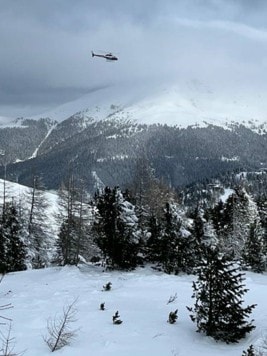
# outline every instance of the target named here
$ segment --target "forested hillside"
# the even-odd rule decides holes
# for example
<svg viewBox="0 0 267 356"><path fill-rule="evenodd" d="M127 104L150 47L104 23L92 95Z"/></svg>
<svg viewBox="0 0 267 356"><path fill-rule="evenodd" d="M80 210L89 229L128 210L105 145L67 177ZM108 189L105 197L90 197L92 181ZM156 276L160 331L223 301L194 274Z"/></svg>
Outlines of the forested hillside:
<svg viewBox="0 0 267 356"><path fill-rule="evenodd" d="M132 182L132 178L136 171L139 159L148 159L158 179L162 179L166 184L174 188L179 188L223 175L227 172L255 170L266 168L267 136L256 132L241 125L234 125L228 129L210 125L206 127L189 127L184 129L162 125L146 125L134 124L130 121L109 119L99 122L77 115L57 125L39 146L33 159L7 165L6 169L0 167L0 173L3 178L6 171L7 179L31 186L31 176L33 171L42 178L47 189L58 189L62 180L66 179L71 171L84 180L85 187L92 193L100 186L119 186L125 190Z"/></svg>

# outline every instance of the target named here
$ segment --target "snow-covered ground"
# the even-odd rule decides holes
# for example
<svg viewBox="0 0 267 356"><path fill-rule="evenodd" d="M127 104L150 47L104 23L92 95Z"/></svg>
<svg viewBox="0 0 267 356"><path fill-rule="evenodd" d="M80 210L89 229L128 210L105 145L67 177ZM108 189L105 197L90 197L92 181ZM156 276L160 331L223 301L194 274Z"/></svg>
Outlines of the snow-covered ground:
<svg viewBox="0 0 267 356"><path fill-rule="evenodd" d="M12 126L16 126L16 124L14 122L14 118L0 116L0 127ZM10 123L13 122L12 124Z"/></svg>
<svg viewBox="0 0 267 356"><path fill-rule="evenodd" d="M245 296L245 304L257 304L252 316L255 320L256 329L238 344L227 345L195 332L196 328L189 317L189 313L185 306L192 306L194 301L191 297L193 276L175 276L158 272L149 267L141 268L131 272L106 272L100 267L84 264L79 267L53 267L41 270L32 270L6 274L0 285L0 306L11 303L13 308L0 312L2 316L12 319L12 335L16 341L15 348L16 352L25 351L25 356L49 356L51 352L43 339L47 332L47 321L49 317L60 316L64 308L76 299L77 317L72 329L78 329L76 338L67 346L55 353L64 356L85 356L89 355L100 356L205 356L241 356L242 352L251 344L259 345L265 334L267 339L267 274L247 273L246 283L249 291ZM57 195L46 191L49 208L46 214L55 237L58 228L55 216L58 211ZM6 187L8 197L20 200L29 188L8 181ZM171 326L167 321L169 312L178 309L178 321ZM118 309L123 324L113 326L112 317ZM103 291L103 286L109 282L113 283L111 291ZM172 303L167 304L170 297L177 293L177 299ZM7 333L7 326L0 325L0 332ZM104 301L106 310L101 311L99 307ZM0 196L2 195L3 181L0 179ZM225 197L230 194L232 190L226 190Z"/></svg>
<svg viewBox="0 0 267 356"><path fill-rule="evenodd" d="M238 344L227 344L216 342L212 339L195 331L195 326L189 317L186 306L192 306L194 301L191 297L193 276L174 276L155 271L148 267L130 272L107 272L98 267L83 264L80 268L74 267L57 267L40 270L31 270L7 274L0 285L0 305L12 303L13 308L0 313L12 319L12 336L16 338L15 351L25 351L25 356L47 356L52 354L43 339L47 334L47 319L51 317L60 316L64 307L70 304L77 298L76 307L77 311L76 320L70 327L77 330L77 335L70 345L55 352L59 355L66 356L106 356L110 355L123 356L220 356L241 356L243 350L247 349L250 344L258 344L267 330L267 309L266 305L267 287L267 275L248 273L246 280L247 286L250 290L246 295L246 304L258 303L253 313L256 329ZM178 321L172 325L167 322L169 312L178 308ZM123 324L113 326L112 317L118 309ZM103 291L103 285L109 282L113 283L110 291ZM170 297L177 293L177 299L172 303L167 304ZM101 311L99 307L104 301L106 310ZM5 333L5 327L1 325L1 331Z"/></svg>

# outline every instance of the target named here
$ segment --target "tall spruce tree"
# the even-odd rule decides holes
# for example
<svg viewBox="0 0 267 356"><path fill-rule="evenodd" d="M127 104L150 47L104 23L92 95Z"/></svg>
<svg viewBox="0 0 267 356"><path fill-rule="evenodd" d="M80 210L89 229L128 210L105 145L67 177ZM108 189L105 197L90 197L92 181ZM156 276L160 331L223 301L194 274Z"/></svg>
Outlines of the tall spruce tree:
<svg viewBox="0 0 267 356"><path fill-rule="evenodd" d="M145 250L146 259L151 262L162 262L162 254L161 243L162 231L162 227L160 222L155 215L151 215L148 222L148 234L147 232L148 237L146 245Z"/></svg>
<svg viewBox="0 0 267 356"><path fill-rule="evenodd" d="M205 238L205 231L203 213L203 212L198 205L194 211L191 217L193 219L193 223L191 229L191 249L192 251L191 256L192 254L191 261L192 267L196 267L199 266L201 260L204 252L205 246L204 242Z"/></svg>
<svg viewBox="0 0 267 356"><path fill-rule="evenodd" d="M0 242L1 240L0 251L1 261L0 266L0 270L2 273L14 271L20 271L26 269L25 261L26 259L26 247L21 237L21 232L22 226L18 216L18 212L16 206L12 203L6 203L5 212L4 216L2 218L0 232Z"/></svg>
<svg viewBox="0 0 267 356"><path fill-rule="evenodd" d="M96 236L95 241L98 246L101 250L107 262L110 267L128 269L136 266L137 262L137 255L139 247L139 239L138 220L135 214L134 207L131 203L126 200L118 187L113 188L105 187L103 194L99 193L95 196L97 210L97 214L93 230Z"/></svg>
<svg viewBox="0 0 267 356"><path fill-rule="evenodd" d="M191 256L191 240L189 232L183 224L185 224L185 219L183 215L183 212L176 203L172 202L173 203L166 203L164 214L164 218L162 220L162 224L161 241L160 239L159 244L161 251L160 258L160 262L162 263L164 271L168 273L173 273L177 274L181 272L191 272L192 263Z"/></svg>
<svg viewBox="0 0 267 356"><path fill-rule="evenodd" d="M267 191L266 194L263 194L257 199L257 203L259 214L260 219L263 230L264 251L264 252L267 257Z"/></svg>
<svg viewBox="0 0 267 356"><path fill-rule="evenodd" d="M236 266L233 262L220 255L217 249L207 248L205 258L201 267L199 268L197 281L193 282L193 297L196 301L194 307L187 307L191 313L190 317L197 325L197 331L212 337L216 340L220 340L229 343L237 342L256 327L246 320L256 305L252 305L242 308L243 296L247 291L243 284L244 280L244 275L240 272L240 268Z"/></svg>
<svg viewBox="0 0 267 356"><path fill-rule="evenodd" d="M264 239L263 240L264 233L259 219L257 219L250 227L249 235L245 243L243 251L243 260L246 266L251 268L252 272L260 273L264 272L266 268L266 256L265 252Z"/></svg>
<svg viewBox="0 0 267 356"><path fill-rule="evenodd" d="M166 203L164 218L163 223L163 228L161 242L161 259L163 266L164 271L167 273L174 273L172 272L178 273L182 263L183 258L182 255L182 239L180 231L181 226L181 222L174 214L172 207L169 203Z"/></svg>
<svg viewBox="0 0 267 356"><path fill-rule="evenodd" d="M240 260L242 257L244 246L249 235L250 225L257 219L259 215L256 204L253 199L245 190L245 189L238 186L235 188L235 192L231 195L230 195L226 201L224 210L223 214L222 227L220 234L220 242L221 248L226 254L231 255L233 259Z"/></svg>

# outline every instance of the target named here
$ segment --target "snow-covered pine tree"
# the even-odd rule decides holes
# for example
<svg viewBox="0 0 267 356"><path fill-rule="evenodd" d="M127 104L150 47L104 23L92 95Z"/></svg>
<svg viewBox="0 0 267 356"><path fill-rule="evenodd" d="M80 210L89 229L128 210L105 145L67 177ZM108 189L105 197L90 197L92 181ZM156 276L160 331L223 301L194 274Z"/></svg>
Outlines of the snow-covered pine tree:
<svg viewBox="0 0 267 356"><path fill-rule="evenodd" d="M244 189L236 186L235 193L228 197L225 206L223 217L223 227L222 232L220 236L220 244L222 249L226 254L231 255L233 259L239 260L242 258L242 254L245 243L249 235L250 226L259 216L256 204L253 199Z"/></svg>
<svg viewBox="0 0 267 356"><path fill-rule="evenodd" d="M193 219L193 223L191 229L190 227L191 235L191 249L190 260L192 268L199 266L205 247L205 221L203 217L203 213L202 208L201 210L199 206L197 206L194 211L191 217Z"/></svg>
<svg viewBox="0 0 267 356"><path fill-rule="evenodd" d="M191 247L190 245L191 241L189 238L190 233L183 226L182 211L180 211L178 205L174 203L166 203L164 218L162 221L162 234L160 242L161 253L160 260L166 273L173 273L177 274L181 272L187 272L190 265L190 258L189 258Z"/></svg>
<svg viewBox="0 0 267 356"><path fill-rule="evenodd" d="M224 208L224 204L221 199L214 207L212 207L209 211L209 213L215 230L217 235L220 235L221 231L223 228L223 224Z"/></svg>
<svg viewBox="0 0 267 356"><path fill-rule="evenodd" d="M183 258L182 255L182 238L180 235L181 222L174 214L172 205L170 203L166 203L164 218L162 225L163 226L160 246L161 248L161 259L163 266L164 271L167 273L174 273L172 272L178 273L182 263Z"/></svg>
<svg viewBox="0 0 267 356"><path fill-rule="evenodd" d="M126 269L135 267L137 263L137 257L139 245L139 239L138 220L136 216L134 207L130 202L126 200L118 187L113 188L105 187L103 194L96 195L97 216L95 221L93 230L96 235L95 241L103 253L109 266L113 268L121 268Z"/></svg>
<svg viewBox="0 0 267 356"><path fill-rule="evenodd" d="M148 226L147 237L148 235L145 251L146 259L151 262L157 262L161 263L162 261L161 257L162 257L161 241L162 233L162 227L160 222L155 215L151 215L148 222Z"/></svg>
<svg viewBox="0 0 267 356"><path fill-rule="evenodd" d="M199 269L197 279L193 284L193 298L195 298L195 303L194 307L187 307L191 313L190 317L197 325L197 331L212 337L216 340L221 340L227 343L232 343L237 342L256 327L250 322L245 320L251 313L255 305L251 305L244 308L242 307L243 299L243 295L248 291L244 286L244 275L240 272L240 268L231 261L220 255L217 249L208 248L202 265Z"/></svg>
<svg viewBox="0 0 267 356"><path fill-rule="evenodd" d="M62 222L59 233L58 237L57 246L58 256L57 258L61 265L65 265L69 264L70 265L77 265L79 260L78 249L79 251L78 244L78 239L77 235L78 227L78 218L74 216L70 216Z"/></svg>
<svg viewBox="0 0 267 356"><path fill-rule="evenodd" d="M0 254L1 258L0 269L2 273L14 271L20 271L26 269L26 263L25 265L26 255L26 247L24 243L21 238L21 231L22 227L18 216L18 212L16 206L12 203L6 203L5 208L5 213L2 218L0 230L0 239L1 243L0 248Z"/></svg>
<svg viewBox="0 0 267 356"><path fill-rule="evenodd" d="M266 256L265 252L264 239L263 240L264 233L259 219L256 219L253 224L251 224L250 228L249 235L245 243L243 251L243 261L247 267L250 267L252 271L258 273L262 273L266 268Z"/></svg>
<svg viewBox="0 0 267 356"><path fill-rule="evenodd" d="M261 223L263 230L264 249L264 252L267 257L267 193L265 194L263 193L257 200L257 205Z"/></svg>

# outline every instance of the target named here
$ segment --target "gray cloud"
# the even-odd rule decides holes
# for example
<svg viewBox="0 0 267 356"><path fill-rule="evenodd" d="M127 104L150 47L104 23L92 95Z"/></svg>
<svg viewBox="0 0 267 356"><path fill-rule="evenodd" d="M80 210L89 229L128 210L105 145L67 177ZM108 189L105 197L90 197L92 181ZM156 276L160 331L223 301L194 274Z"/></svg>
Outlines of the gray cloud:
<svg viewBox="0 0 267 356"><path fill-rule="evenodd" d="M27 107L26 113L31 106L36 111L40 108L56 105L75 98L96 87L123 81L149 81L154 82L175 81L195 78L214 84L222 90L240 90L247 92L257 89L266 91L267 40L266 17L267 3L263 0L179 0L143 0L142 2L129 0L45 0L0 0L1 9L0 18L0 41L1 45L0 68L0 116L19 112L19 108ZM119 55L119 62L111 64L91 57L91 49L111 51Z"/></svg>

